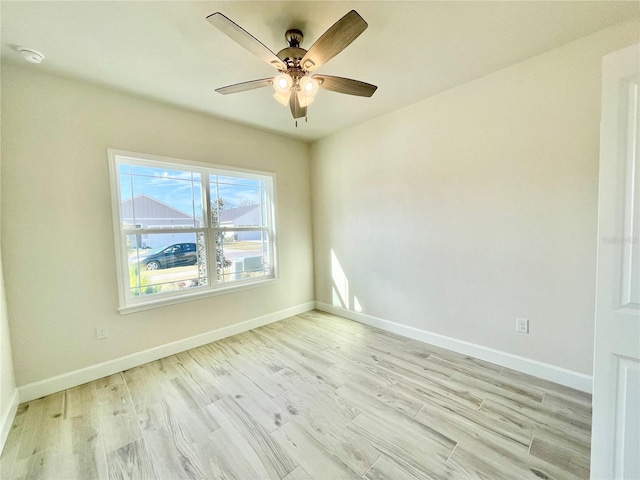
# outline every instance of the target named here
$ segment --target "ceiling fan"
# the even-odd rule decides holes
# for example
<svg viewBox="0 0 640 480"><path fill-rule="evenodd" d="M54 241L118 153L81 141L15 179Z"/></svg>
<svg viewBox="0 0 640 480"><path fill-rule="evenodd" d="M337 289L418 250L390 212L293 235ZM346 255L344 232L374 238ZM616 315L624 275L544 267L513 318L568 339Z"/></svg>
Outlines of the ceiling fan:
<svg viewBox="0 0 640 480"><path fill-rule="evenodd" d="M248 32L218 11L206 18L209 22L240 45L279 71L277 76L230 85L215 90L224 95L255 89L272 85L275 90L274 98L283 105L289 105L293 118L298 119L307 116L307 106L312 103L319 88L345 94L367 97L372 97L378 86L356 80L335 76L310 74L343 50L357 38L368 26L361 16L353 9L334 24L307 50L300 47L303 40L302 31L290 28L284 35L289 46L281 50L276 54Z"/></svg>

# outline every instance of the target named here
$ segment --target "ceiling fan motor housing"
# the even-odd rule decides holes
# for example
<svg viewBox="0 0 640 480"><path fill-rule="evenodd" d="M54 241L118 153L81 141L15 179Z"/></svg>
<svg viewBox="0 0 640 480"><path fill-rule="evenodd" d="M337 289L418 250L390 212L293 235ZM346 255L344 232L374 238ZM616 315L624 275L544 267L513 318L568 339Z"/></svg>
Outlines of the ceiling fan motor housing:
<svg viewBox="0 0 640 480"><path fill-rule="evenodd" d="M299 47L302 43L304 38L303 34L300 30L296 29L289 29L285 34L285 38L290 47Z"/></svg>
<svg viewBox="0 0 640 480"><path fill-rule="evenodd" d="M285 34L285 38L289 46L279 51L277 55L286 65L288 69L295 68L299 68L301 60L308 51L300 47L304 37L301 31L296 29L290 29Z"/></svg>
<svg viewBox="0 0 640 480"><path fill-rule="evenodd" d="M307 51L304 49L297 47L287 47L278 52L277 55L287 66L289 68L296 68L300 67L300 63Z"/></svg>

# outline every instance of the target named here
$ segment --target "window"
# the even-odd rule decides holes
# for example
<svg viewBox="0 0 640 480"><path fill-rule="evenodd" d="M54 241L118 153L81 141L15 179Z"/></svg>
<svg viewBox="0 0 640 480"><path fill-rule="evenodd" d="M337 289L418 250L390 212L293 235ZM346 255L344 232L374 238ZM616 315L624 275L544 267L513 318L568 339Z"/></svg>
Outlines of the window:
<svg viewBox="0 0 640 480"><path fill-rule="evenodd" d="M266 173L216 167L209 165L113 150L109 150L113 211L119 287L120 311L126 312L264 284L274 280L277 275L274 220L274 175Z"/></svg>

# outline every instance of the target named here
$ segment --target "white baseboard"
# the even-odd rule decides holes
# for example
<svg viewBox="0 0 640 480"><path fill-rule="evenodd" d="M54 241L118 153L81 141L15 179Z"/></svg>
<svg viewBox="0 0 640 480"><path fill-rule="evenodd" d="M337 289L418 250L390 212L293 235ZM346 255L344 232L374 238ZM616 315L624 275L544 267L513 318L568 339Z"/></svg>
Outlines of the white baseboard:
<svg viewBox="0 0 640 480"><path fill-rule="evenodd" d="M5 412L2 412L2 416L0 419L0 454L1 454L10 431L20 402L19 399L20 399L18 389L14 389L14 391L9 402L9 406Z"/></svg>
<svg viewBox="0 0 640 480"><path fill-rule="evenodd" d="M379 318L338 307L325 303L316 301L315 305L317 309L384 330L426 343L467 355L563 385L592 394L592 380L591 376L520 356L438 334Z"/></svg>
<svg viewBox="0 0 640 480"><path fill-rule="evenodd" d="M20 401L25 402L80 385L110 375L190 349L237 334L302 313L312 310L315 302L308 302L303 304L208 332L105 362L18 387Z"/></svg>

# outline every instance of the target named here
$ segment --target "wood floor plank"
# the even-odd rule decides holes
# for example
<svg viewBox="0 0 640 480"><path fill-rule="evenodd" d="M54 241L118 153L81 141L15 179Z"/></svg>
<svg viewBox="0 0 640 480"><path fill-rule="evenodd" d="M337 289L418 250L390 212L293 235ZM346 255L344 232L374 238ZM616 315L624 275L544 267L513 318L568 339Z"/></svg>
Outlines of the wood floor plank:
<svg viewBox="0 0 640 480"><path fill-rule="evenodd" d="M97 389L103 388L107 388L114 385L121 384L125 383L124 374L121 372L115 374L104 377L95 381L94 384Z"/></svg>
<svg viewBox="0 0 640 480"><path fill-rule="evenodd" d="M349 387L358 390L363 394L368 396L378 402L380 402L409 417L415 416L424 406L424 402L411 395L407 395L401 390L394 388L380 387L368 385L353 381L349 381L344 387ZM345 389L336 391L340 394Z"/></svg>
<svg viewBox="0 0 640 480"><path fill-rule="evenodd" d="M282 480L312 480L312 478L302 467L298 466L288 475Z"/></svg>
<svg viewBox="0 0 640 480"><path fill-rule="evenodd" d="M425 472L421 469L416 468L410 465L398 463L383 453L379 458L365 475L364 478L368 480L431 480L431 477L427 476Z"/></svg>
<svg viewBox="0 0 640 480"><path fill-rule="evenodd" d="M588 478L590 470L590 453L589 449L580 448L570 444L555 442L540 436L534 436L531 445L530 454L541 459L581 478Z"/></svg>
<svg viewBox="0 0 640 480"><path fill-rule="evenodd" d="M101 429L105 452L109 453L127 445L132 445L134 450L137 448L135 442L141 439L142 435L137 419L134 406L126 385L120 384L103 389L97 390L97 409L100 419Z"/></svg>
<svg viewBox="0 0 640 480"><path fill-rule="evenodd" d="M65 406L61 428L61 447L60 478L68 478L98 479L107 477L106 456L97 396L96 384L92 382L65 391ZM122 385L122 383L112 383L112 385Z"/></svg>
<svg viewBox="0 0 640 480"><path fill-rule="evenodd" d="M328 419L339 425L345 425L358 415L360 411L356 406L337 393L337 391L331 388L318 389L315 385L306 383L297 375L291 375L287 377L288 387L286 392L274 399L274 401L278 401L280 405L285 404L285 408L290 411L292 406L300 411L313 409L323 413Z"/></svg>
<svg viewBox="0 0 640 480"><path fill-rule="evenodd" d="M208 344L207 348L214 354L223 358L231 358L235 356L239 353L234 346L223 340L222 340Z"/></svg>
<svg viewBox="0 0 640 480"><path fill-rule="evenodd" d="M415 416L415 420L455 440L458 445L472 447L478 441L497 447L507 446L514 451L526 454L529 448L531 437L526 431L513 429L511 424L502 420L499 416L486 415L482 412L475 411L457 407L443 406L427 401L424 408Z"/></svg>
<svg viewBox="0 0 640 480"><path fill-rule="evenodd" d="M273 372L263 363L249 356L240 355L234 359L234 367L246 376L270 397L274 397L284 392L284 389L274 381Z"/></svg>
<svg viewBox="0 0 640 480"><path fill-rule="evenodd" d="M29 406L29 403L24 403L19 405L11 427L8 434L0 459L0 479L9 478L12 467L16 459L22 435L24 423Z"/></svg>
<svg viewBox="0 0 640 480"><path fill-rule="evenodd" d="M352 407L350 411L354 412L353 417L346 419L339 415L335 415L335 408L337 397L333 399L326 398L318 401L318 397L326 397L322 395L311 397L303 395L295 397L301 393L287 391L275 399L290 413L292 421L294 421L301 427L318 443L327 451L337 457L354 471L362 476L379 456L379 452L366 440L355 435L344 426L361 411Z"/></svg>
<svg viewBox="0 0 640 480"><path fill-rule="evenodd" d="M377 415L363 413L351 422L347 428L366 438L379 450L411 472L420 471L430 478L447 478L450 474L450 467L446 466L446 461L457 443L420 424L399 414L390 415L388 411L383 414L387 421L381 421L381 411L376 411Z"/></svg>
<svg viewBox="0 0 640 480"><path fill-rule="evenodd" d="M275 441L277 441L292 459L306 471L312 478L337 479L357 479L361 477L336 457L327 451L317 442L299 425L292 421L287 423L271 434Z"/></svg>
<svg viewBox="0 0 640 480"><path fill-rule="evenodd" d="M447 462L455 473L454 478L468 478L490 480L510 480L527 478L518 474L508 466L502 466L492 462L482 455L478 455L459 445L453 452Z"/></svg>
<svg viewBox="0 0 640 480"><path fill-rule="evenodd" d="M292 420L305 430L307 434L315 440L324 450L338 458L347 466L359 475L363 475L380 456L380 452L367 440L356 435L345 427L336 425L319 416L310 415L307 413L303 413Z"/></svg>
<svg viewBox="0 0 640 480"><path fill-rule="evenodd" d="M11 474L10 480L27 480L44 478L53 479L60 479L60 456L55 449L49 449L44 451L40 451L33 455L26 458L18 459L13 466Z"/></svg>
<svg viewBox="0 0 640 480"><path fill-rule="evenodd" d="M233 368L231 368L228 375L218 377L217 381L221 392L232 398L247 411L251 411L253 419L259 423L268 432L272 431L288 421L290 415L268 395L240 371ZM281 392L285 390L280 387Z"/></svg>
<svg viewBox="0 0 640 480"><path fill-rule="evenodd" d="M269 473L264 467L255 453L248 445L244 449L242 444L223 427L192 444L204 471L205 479L270 479Z"/></svg>
<svg viewBox="0 0 640 480"><path fill-rule="evenodd" d="M448 383L468 389L472 393L482 398L517 402L534 402L541 405L543 397L543 393L537 394L533 394L527 390L524 385L509 385L506 387L502 384L491 379L486 379L460 372L455 372L449 380Z"/></svg>
<svg viewBox="0 0 640 480"><path fill-rule="evenodd" d="M400 381L394 386L394 390L401 392L405 395L414 398L418 401L425 403L428 399L439 404L449 404L458 405L472 409L478 409L482 405L483 399L475 394L460 386L434 379L426 380L426 379L418 384L410 381Z"/></svg>
<svg viewBox="0 0 640 480"><path fill-rule="evenodd" d="M134 441L108 453L107 455L108 477L111 480L154 480L162 477L162 475L158 475L154 469L151 459L144 442L141 438Z"/></svg>
<svg viewBox="0 0 640 480"><path fill-rule="evenodd" d="M305 383L321 391L326 392L332 391L345 383L345 378L338 374L333 374L329 368L319 366L306 362L302 358L278 354L277 358L285 364L286 368L277 372L276 375L282 379L289 380L295 379L301 383Z"/></svg>
<svg viewBox="0 0 640 480"><path fill-rule="evenodd" d="M60 479L65 479L100 480L108 478L108 469L106 457L103 448L99 455L97 450L92 447L80 447L73 453L60 455L60 461L58 469L58 474Z"/></svg>
<svg viewBox="0 0 640 480"><path fill-rule="evenodd" d="M546 393L551 393L557 397L562 397L569 401L582 404L580 405L590 408L592 403L592 395L569 387L556 384L547 380L510 369L504 368L500 374L501 377L507 378L518 381L542 390Z"/></svg>
<svg viewBox="0 0 640 480"><path fill-rule="evenodd" d="M162 408L169 409L176 420L189 443L193 443L201 439L206 437L216 430L220 428L220 426L206 409L194 408L185 408L167 401L163 401L146 409L138 415L138 420L143 432L148 429L149 417L153 412L157 412L159 404Z"/></svg>
<svg viewBox="0 0 640 480"><path fill-rule="evenodd" d="M521 402L486 400L480 410L487 410L495 412L517 425L521 425L529 429L535 434L539 434L560 439L565 442L589 445L591 436L590 425L584 423L573 418L563 416L552 408L541 405Z"/></svg>
<svg viewBox="0 0 640 480"><path fill-rule="evenodd" d="M283 478L291 472L297 465L285 452L282 448L256 420L239 404L231 397L223 397L215 403L216 407L228 418L235 428L251 446L268 472L271 478Z"/></svg>
<svg viewBox="0 0 640 480"><path fill-rule="evenodd" d="M202 364L188 351L176 355L180 361L177 367L179 374L175 379L199 407L203 408L219 399L223 397L224 393L218 388L216 377L211 374L206 364Z"/></svg>
<svg viewBox="0 0 640 480"><path fill-rule="evenodd" d="M147 364L152 371L157 375L165 379L172 379L177 377L181 374L178 368L177 368L180 362L176 355L173 355L151 362Z"/></svg>
<svg viewBox="0 0 640 480"><path fill-rule="evenodd" d="M450 416L442 415L425 408L414 417L416 421L456 441L458 445L467 451L471 451L505 471L512 473L514 477L521 477L530 479L543 478L579 478L570 474L552 464L538 459L528 454L527 449L516 443L500 436L475 427L470 428L468 424Z"/></svg>
<svg viewBox="0 0 640 480"><path fill-rule="evenodd" d="M476 369L482 369L495 374L499 374L503 369L503 367L486 361L439 347L434 345L428 344L411 339L404 348L407 351L426 359L432 355L448 360L456 365L464 366Z"/></svg>
<svg viewBox="0 0 640 480"><path fill-rule="evenodd" d="M564 396L546 392L542 403L544 407L549 407L553 409L557 412L562 412L563 416L569 418L573 418L587 425L590 425L592 416L592 408L591 404L586 404L579 401L575 401Z"/></svg>
<svg viewBox="0 0 640 480"><path fill-rule="evenodd" d="M281 331L276 334L269 332L258 332L279 346L279 350L286 355L293 358L300 364L308 365L313 368L320 370L326 369L334 363L318 353L320 351L313 348L312 344Z"/></svg>
<svg viewBox="0 0 640 480"><path fill-rule="evenodd" d="M147 409L143 432L144 440L152 462L156 471L166 478L179 479L200 479L205 477L204 473L191 442L182 426L168 405L163 402Z"/></svg>
<svg viewBox="0 0 640 480"><path fill-rule="evenodd" d="M455 445L455 441L425 425L421 424L371 395L370 393L346 384L336 391L338 395L342 396L362 410L361 414L348 424L349 428L358 423L369 422L366 424L379 424L374 433L378 434L389 429L390 438L399 438L403 435L407 438L414 436L422 441L433 445L436 451L445 452L445 460Z"/></svg>
<svg viewBox="0 0 640 480"><path fill-rule="evenodd" d="M456 371L451 366L447 366L432 362L426 362L424 358L416 355L409 351L404 350L404 345L400 348L376 340L365 347L365 349L376 352L386 360L392 363L396 363L404 368L418 373L429 372L433 375L440 376L446 380Z"/></svg>
<svg viewBox="0 0 640 480"><path fill-rule="evenodd" d="M139 413L143 411L148 407L162 401L166 389L162 388L167 384L165 382L161 382L158 377L154 375L151 368L147 364L129 369L123 372L126 387L131 397L135 411Z"/></svg>
<svg viewBox="0 0 640 480"><path fill-rule="evenodd" d="M59 450L61 439L61 430L62 418L64 410L64 392L60 392L55 394L30 402L24 423L20 444L15 461L21 460L51 449Z"/></svg>
<svg viewBox="0 0 640 480"><path fill-rule="evenodd" d="M377 366L362 362L358 360L346 359L335 354L329 347L320 353L334 360L336 363L327 369L328 372L335 373L341 378L343 383L352 380L363 382L367 382L381 386L392 386L402 379L401 376Z"/></svg>
<svg viewBox="0 0 640 480"><path fill-rule="evenodd" d="M544 392L527 384L503 377L493 372L482 371L481 369L451 362L434 354L424 361L427 362L437 363L451 368L457 372L453 375L457 378L461 376L470 377L474 380L474 385L481 385L483 388L490 389L495 392L503 392L503 395L512 398L526 398L541 403L544 396Z"/></svg>
<svg viewBox="0 0 640 480"><path fill-rule="evenodd" d="M368 330L371 328L357 322L353 322L340 317L317 310L306 312L297 316L299 316L311 320L328 329L336 332L337 334L347 336L355 336L357 333Z"/></svg>
<svg viewBox="0 0 640 480"><path fill-rule="evenodd" d="M371 328L362 330L358 335L363 338L373 341L383 342L388 344L399 348L403 348L406 346L410 339L406 337L400 335L375 328Z"/></svg>

